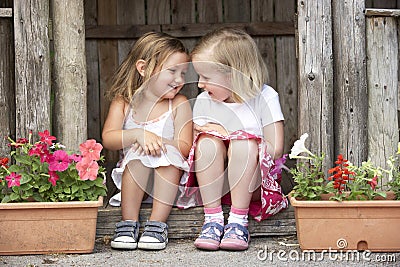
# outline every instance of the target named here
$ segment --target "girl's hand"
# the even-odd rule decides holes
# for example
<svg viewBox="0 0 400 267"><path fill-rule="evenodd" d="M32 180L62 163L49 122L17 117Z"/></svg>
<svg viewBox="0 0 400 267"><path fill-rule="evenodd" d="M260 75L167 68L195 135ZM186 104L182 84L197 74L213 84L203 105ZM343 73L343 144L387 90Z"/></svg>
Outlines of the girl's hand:
<svg viewBox="0 0 400 267"><path fill-rule="evenodd" d="M215 131L224 136L228 136L229 134L229 133L222 125L214 123L207 123L206 125L200 126L196 124L194 124L194 127L195 133L201 132L214 131Z"/></svg>
<svg viewBox="0 0 400 267"><path fill-rule="evenodd" d="M164 144L162 138L155 134L151 132L144 130L143 130L142 134L138 136L137 141L138 146L138 150L139 154L141 152L147 155L157 156L161 156L161 151L166 152L166 149Z"/></svg>

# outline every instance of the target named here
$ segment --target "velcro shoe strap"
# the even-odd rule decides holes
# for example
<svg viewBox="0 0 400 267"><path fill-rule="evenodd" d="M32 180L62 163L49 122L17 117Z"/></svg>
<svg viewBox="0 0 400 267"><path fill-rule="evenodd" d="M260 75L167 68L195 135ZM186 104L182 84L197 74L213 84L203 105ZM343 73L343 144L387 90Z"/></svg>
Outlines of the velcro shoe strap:
<svg viewBox="0 0 400 267"><path fill-rule="evenodd" d="M150 232L163 233L164 231L164 229L158 227L146 226L145 229L145 231Z"/></svg>
<svg viewBox="0 0 400 267"><path fill-rule="evenodd" d="M124 232L134 232L135 230L135 228L133 227L119 227L115 229L116 234L117 233Z"/></svg>
<svg viewBox="0 0 400 267"><path fill-rule="evenodd" d="M148 227L156 227L162 229L162 230L167 229L168 229L168 225L166 223L155 221L147 221L145 224L146 229Z"/></svg>
<svg viewBox="0 0 400 267"><path fill-rule="evenodd" d="M139 227L139 223L138 222L128 221L121 221L117 223L116 224L116 228L125 227L135 227L135 228Z"/></svg>

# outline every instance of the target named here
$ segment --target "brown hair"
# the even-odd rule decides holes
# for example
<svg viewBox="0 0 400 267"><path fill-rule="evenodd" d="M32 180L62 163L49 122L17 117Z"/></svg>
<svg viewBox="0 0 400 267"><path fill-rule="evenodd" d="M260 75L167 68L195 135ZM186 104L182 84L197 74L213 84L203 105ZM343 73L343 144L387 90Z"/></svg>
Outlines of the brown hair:
<svg viewBox="0 0 400 267"><path fill-rule="evenodd" d="M132 101L134 96L143 90L143 84L150 79L157 67L162 67L169 56L176 52L187 53L186 49L180 40L165 33L154 32L150 32L145 34L135 42L130 51L113 76L112 85L110 89L107 93L107 97L112 100L116 97L120 97L125 101L129 103ZM146 63L145 74L143 77L136 69L136 62L143 59Z"/></svg>
<svg viewBox="0 0 400 267"><path fill-rule="evenodd" d="M232 80L233 100L240 103L256 96L261 92L263 84L267 82L268 78L266 66L259 50L254 40L245 32L239 29L229 28L220 28L205 35L196 45L191 53L192 58L199 54L210 55L206 59L223 66L219 69L224 73L229 72Z"/></svg>

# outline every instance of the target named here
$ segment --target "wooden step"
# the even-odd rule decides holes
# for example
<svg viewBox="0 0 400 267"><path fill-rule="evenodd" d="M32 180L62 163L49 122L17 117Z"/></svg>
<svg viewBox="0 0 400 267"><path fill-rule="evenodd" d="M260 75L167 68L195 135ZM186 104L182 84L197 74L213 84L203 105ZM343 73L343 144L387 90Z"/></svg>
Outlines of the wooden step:
<svg viewBox="0 0 400 267"><path fill-rule="evenodd" d="M177 208L173 208L168 220L169 230L169 238L192 238L197 237L200 232L204 219L203 208L197 207L183 210ZM288 235L292 235L296 234L296 228L293 208L290 206L289 208L267 219L260 222L257 222L251 218L249 220L249 228L251 236L267 236ZM121 209L116 207L99 208L97 223L97 229L96 233L97 237L103 237L112 236L114 232L115 223L121 221ZM151 212L151 204L142 204L142 208L140 214L140 222L142 226L149 217ZM224 205L223 210L226 219L229 212L229 207Z"/></svg>

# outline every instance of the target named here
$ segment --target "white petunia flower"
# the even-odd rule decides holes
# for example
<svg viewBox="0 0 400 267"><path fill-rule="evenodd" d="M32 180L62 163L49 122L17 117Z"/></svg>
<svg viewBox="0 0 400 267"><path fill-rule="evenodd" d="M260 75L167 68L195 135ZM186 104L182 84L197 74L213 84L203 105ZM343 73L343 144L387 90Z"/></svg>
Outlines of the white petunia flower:
<svg viewBox="0 0 400 267"><path fill-rule="evenodd" d="M305 141L308 137L308 135L309 134L305 133L300 137L300 139L296 141L295 142L291 150L291 153L289 154L289 158L293 159L294 158L305 158L307 159L309 157L299 156L299 154L304 153L306 153L310 155L310 156L314 156L314 154L309 151L305 146Z"/></svg>

